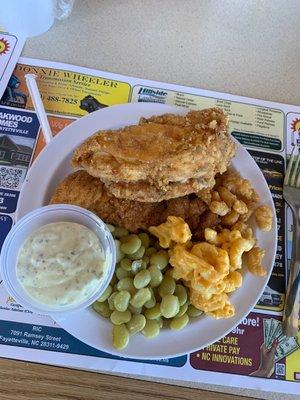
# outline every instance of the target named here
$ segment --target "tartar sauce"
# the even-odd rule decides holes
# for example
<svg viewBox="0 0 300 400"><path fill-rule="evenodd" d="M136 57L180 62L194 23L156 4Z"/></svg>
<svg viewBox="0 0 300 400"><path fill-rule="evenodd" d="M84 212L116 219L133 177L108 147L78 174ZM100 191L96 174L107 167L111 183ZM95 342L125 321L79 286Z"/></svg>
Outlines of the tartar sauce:
<svg viewBox="0 0 300 400"><path fill-rule="evenodd" d="M38 302L52 306L64 306L82 302L97 290L102 279L107 266L103 247L95 233L83 225L69 222L59 222L45 225L33 232L25 241L19 251L17 262L17 278L27 293Z"/></svg>

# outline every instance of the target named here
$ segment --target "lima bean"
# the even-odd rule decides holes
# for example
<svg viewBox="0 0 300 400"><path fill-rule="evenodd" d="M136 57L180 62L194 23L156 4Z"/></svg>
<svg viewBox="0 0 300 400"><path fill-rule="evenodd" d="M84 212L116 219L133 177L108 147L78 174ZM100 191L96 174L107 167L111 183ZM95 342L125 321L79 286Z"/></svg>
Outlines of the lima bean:
<svg viewBox="0 0 300 400"><path fill-rule="evenodd" d="M134 260L132 263L131 270L132 274L136 274L139 270L143 269L143 261L141 260Z"/></svg>
<svg viewBox="0 0 300 400"><path fill-rule="evenodd" d="M172 275L172 268L165 272L169 263L169 256L167 251L161 247L156 239L144 232L137 234L131 234L124 228L109 226L115 239L118 265L109 286L92 306L94 310L102 316L110 319L114 325L113 330L113 344L115 348L122 349L127 347L129 336L141 331L145 337L156 337L165 323L174 331L184 328L192 317L203 313L188 303L188 292L184 285L174 279Z"/></svg>
<svg viewBox="0 0 300 400"><path fill-rule="evenodd" d="M115 310L114 303L114 297L116 296L117 292L113 292L115 293L112 293L108 299L108 304L111 311L114 311Z"/></svg>
<svg viewBox="0 0 300 400"><path fill-rule="evenodd" d="M203 311L196 308L196 307L191 304L188 307L187 312L188 316L193 318L199 316L203 313Z"/></svg>
<svg viewBox="0 0 300 400"><path fill-rule="evenodd" d="M143 255L144 257L145 250L144 246L140 246L140 247L137 251L132 254L128 255L128 256L131 260L135 260L142 259Z"/></svg>
<svg viewBox="0 0 300 400"><path fill-rule="evenodd" d="M124 236L120 238L121 243L120 248L122 252L128 255L131 255L138 251L141 245L141 241L139 237L135 234L131 234L131 235Z"/></svg>
<svg viewBox="0 0 300 400"><path fill-rule="evenodd" d="M93 303L92 307L97 313L106 318L109 318L112 312L110 309L107 301L103 302L97 302Z"/></svg>
<svg viewBox="0 0 300 400"><path fill-rule="evenodd" d="M187 314L184 314L179 317L174 317L170 323L170 328L173 330L180 330L184 328L188 323L189 322L189 318Z"/></svg>
<svg viewBox="0 0 300 400"><path fill-rule="evenodd" d="M133 284L133 279L130 277L126 277L122 279L117 283L117 288L119 291L123 290L127 290L128 291L132 294L135 293L136 290Z"/></svg>
<svg viewBox="0 0 300 400"><path fill-rule="evenodd" d="M157 302L160 302L161 300L161 296L159 294L159 287L154 287L156 288L152 288L154 295L155 298Z"/></svg>
<svg viewBox="0 0 300 400"><path fill-rule="evenodd" d="M181 306L186 303L187 299L187 291L185 287L183 285L177 284L175 288L174 294L178 297L179 302L180 306Z"/></svg>
<svg viewBox="0 0 300 400"><path fill-rule="evenodd" d="M166 295L175 293L174 292L176 287L176 283L174 279L174 278L169 275L164 275L162 282L160 285L158 290L161 297L163 297Z"/></svg>
<svg viewBox="0 0 300 400"><path fill-rule="evenodd" d="M131 275L130 271L126 271L126 270L120 267L117 267L115 271L115 272L117 279L121 280L122 279L126 277L132 276Z"/></svg>
<svg viewBox="0 0 300 400"><path fill-rule="evenodd" d="M149 283L151 279L151 276L149 271L143 269L136 274L134 278L133 283L136 289L140 289L146 287Z"/></svg>
<svg viewBox="0 0 300 400"><path fill-rule="evenodd" d="M149 300L144 304L145 308L149 309L150 308L154 307L156 303L156 300L154 295L152 291L152 294L150 300Z"/></svg>
<svg viewBox="0 0 300 400"><path fill-rule="evenodd" d="M120 238L124 236L128 235L128 230L122 227L116 226L113 232L113 236L117 238Z"/></svg>
<svg viewBox="0 0 300 400"><path fill-rule="evenodd" d="M150 285L152 288L156 287L160 285L163 279L163 276L161 271L157 266L151 265L148 270L149 270L151 276Z"/></svg>
<svg viewBox="0 0 300 400"><path fill-rule="evenodd" d="M141 233L138 234L138 235L141 241L142 247L143 245L146 250L148 248L150 243L150 239L148 234L144 232Z"/></svg>
<svg viewBox="0 0 300 400"><path fill-rule="evenodd" d="M160 332L160 328L158 322L155 320L146 320L146 322L145 326L142 331L143 335L147 337L148 338L152 338L156 337L159 333Z"/></svg>
<svg viewBox="0 0 300 400"><path fill-rule="evenodd" d="M150 320L159 318L161 316L160 303L157 303L155 306L144 311L146 312L144 313L147 319L151 319Z"/></svg>
<svg viewBox="0 0 300 400"><path fill-rule="evenodd" d="M161 312L163 317L168 318L172 318L178 313L179 309L179 302L177 297L171 294L165 295L162 299L160 307Z"/></svg>
<svg viewBox="0 0 300 400"><path fill-rule="evenodd" d="M116 295L114 298L114 306L117 311L123 312L127 310L131 296L129 292L124 290L123 290L116 294Z"/></svg>
<svg viewBox="0 0 300 400"><path fill-rule="evenodd" d="M187 302L181 306L180 307L178 313L177 312L176 317L180 317L181 316L185 313L187 312L188 306L188 302Z"/></svg>
<svg viewBox="0 0 300 400"><path fill-rule="evenodd" d="M169 257L168 252L164 250L161 250L157 252L152 254L150 257L150 264L153 265L157 266L160 270L162 270L168 265L169 261Z"/></svg>
<svg viewBox="0 0 300 400"><path fill-rule="evenodd" d="M122 268L126 271L131 271L132 261L127 258L123 258L120 262L120 264L121 268Z"/></svg>
<svg viewBox="0 0 300 400"><path fill-rule="evenodd" d="M129 311L134 315L143 313L142 312L142 307L135 307L130 304L129 303L129 309L128 307Z"/></svg>
<svg viewBox="0 0 300 400"><path fill-rule="evenodd" d="M149 288L141 288L143 289L139 289L134 295L130 301L130 304L136 308L141 307L151 298L151 290L150 292Z"/></svg>
<svg viewBox="0 0 300 400"><path fill-rule="evenodd" d="M129 333L127 328L125 324L120 324L122 325L114 325L112 329L112 335L113 347L120 350L125 348L128 345L129 341Z"/></svg>
<svg viewBox="0 0 300 400"><path fill-rule="evenodd" d="M130 334L132 335L144 329L146 323L146 319L144 315L140 314L136 314L138 315L133 315L131 319L127 324L127 327Z"/></svg>
<svg viewBox="0 0 300 400"><path fill-rule="evenodd" d="M111 294L112 292L112 287L113 286L109 285L102 294L97 300L97 302L102 302L106 301Z"/></svg>
<svg viewBox="0 0 300 400"><path fill-rule="evenodd" d="M122 312L115 310L114 310L110 316L111 322L115 325L121 325L121 324L129 322L131 318L131 314L130 311L126 310L127 311Z"/></svg>

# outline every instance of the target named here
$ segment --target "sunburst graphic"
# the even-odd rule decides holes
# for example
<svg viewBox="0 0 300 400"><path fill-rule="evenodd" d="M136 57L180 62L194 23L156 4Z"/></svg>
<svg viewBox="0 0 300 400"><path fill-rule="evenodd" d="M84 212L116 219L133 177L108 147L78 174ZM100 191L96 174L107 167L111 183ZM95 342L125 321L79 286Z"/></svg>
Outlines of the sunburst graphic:
<svg viewBox="0 0 300 400"><path fill-rule="evenodd" d="M10 45L8 41L3 38L0 38L0 56L6 54L10 49Z"/></svg>
<svg viewBox="0 0 300 400"><path fill-rule="evenodd" d="M300 118L296 118L292 121L291 126L291 130L294 132L299 132L300 134Z"/></svg>

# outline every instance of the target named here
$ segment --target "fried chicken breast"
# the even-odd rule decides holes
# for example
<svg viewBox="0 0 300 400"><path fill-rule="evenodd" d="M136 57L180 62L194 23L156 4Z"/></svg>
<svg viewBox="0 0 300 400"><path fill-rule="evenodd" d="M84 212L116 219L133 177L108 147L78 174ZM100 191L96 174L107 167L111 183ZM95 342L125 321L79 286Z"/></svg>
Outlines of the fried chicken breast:
<svg viewBox="0 0 300 400"><path fill-rule="evenodd" d="M214 183L214 179L207 181L204 179L194 179L192 178L183 183L171 182L165 187L159 188L145 181L139 181L131 183L125 182L118 182L104 181L108 191L116 197L121 198L134 200L142 202L159 202L167 199L171 199L187 195L191 193L195 193L203 189L203 185L208 188L212 187Z"/></svg>
<svg viewBox="0 0 300 400"><path fill-rule="evenodd" d="M120 198L133 199L143 202L152 202L173 198L195 192L208 187L212 187L214 183L214 176L225 171L235 152L235 146L227 132L228 124L228 119L221 109L213 108L199 111L190 111L184 116L169 114L147 118L142 118L139 125L129 126L119 130L98 132L87 140L75 151L72 161L73 167L85 169L90 175L101 179L111 193Z"/></svg>
<svg viewBox="0 0 300 400"><path fill-rule="evenodd" d="M80 170L66 177L57 187L50 202L52 204L60 203L77 205L88 209L98 215L101 219L107 223L124 227L129 230L134 232L140 229L147 229L151 226L158 225L166 220L169 215L181 216L190 225L191 229L195 229L201 221L201 216L207 208L204 202L195 196L186 196L166 201L158 202L140 202L132 200L119 199L109 193L104 185L100 180L89 175L86 171Z"/></svg>

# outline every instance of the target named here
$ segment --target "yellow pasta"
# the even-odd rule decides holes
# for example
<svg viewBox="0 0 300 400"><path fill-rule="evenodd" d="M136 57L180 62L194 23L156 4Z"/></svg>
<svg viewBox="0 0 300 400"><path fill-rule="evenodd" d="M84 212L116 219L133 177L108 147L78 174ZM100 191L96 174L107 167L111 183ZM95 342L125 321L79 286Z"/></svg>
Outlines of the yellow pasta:
<svg viewBox="0 0 300 400"><path fill-rule="evenodd" d="M187 251L185 246L181 244L176 244L169 252L170 258L169 262L174 268L172 275L174 279L178 279L189 280L194 270L198 265L198 258Z"/></svg>
<svg viewBox="0 0 300 400"><path fill-rule="evenodd" d="M212 295L209 299L205 299L200 292L192 289L190 289L190 298L191 304L195 306L197 308L204 311L205 312L210 312L215 311L219 309L222 309L225 305L225 304L229 302L227 294L223 292L224 293L216 294Z"/></svg>
<svg viewBox="0 0 300 400"><path fill-rule="evenodd" d="M234 203L236 200L236 196L229 190L225 187L224 186L220 186L218 189L219 194L222 200L226 203L228 207L232 207Z"/></svg>
<svg viewBox="0 0 300 400"><path fill-rule="evenodd" d="M225 303L223 307L213 311L206 313L216 319L224 318L228 318L232 317L235 313L235 309L233 304L228 301L229 302Z"/></svg>
<svg viewBox="0 0 300 400"><path fill-rule="evenodd" d="M266 232L271 230L272 226L273 215L271 210L268 206L264 205L262 205L256 209L254 214L258 226L261 230Z"/></svg>
<svg viewBox="0 0 300 400"><path fill-rule="evenodd" d="M247 214L248 212L248 208L246 204L241 200L235 200L234 204L233 205L233 210L235 211L239 214Z"/></svg>
<svg viewBox="0 0 300 400"><path fill-rule="evenodd" d="M154 226L149 228L150 233L157 237L158 237L160 246L164 248L169 248L172 242L184 244L190 240L192 235L189 227L182 218L173 216L169 216L166 222L158 226Z"/></svg>
<svg viewBox="0 0 300 400"><path fill-rule="evenodd" d="M215 201L215 200L210 203L209 208L211 211L212 212L216 214L221 216L225 216L230 210L230 209L224 201Z"/></svg>
<svg viewBox="0 0 300 400"><path fill-rule="evenodd" d="M230 212L223 217L221 221L222 223L222 225L231 226L235 224L238 220L240 216L240 214L234 210L231 210Z"/></svg>
<svg viewBox="0 0 300 400"><path fill-rule="evenodd" d="M261 265L265 252L264 250L258 247L253 247L246 255L246 261L248 269L252 274L259 276L265 276L267 272L265 268Z"/></svg>
<svg viewBox="0 0 300 400"><path fill-rule="evenodd" d="M247 252L251 250L254 245L254 241L253 240L249 240L242 238L237 238L237 239L233 241L231 245L229 250L230 266L231 271L242 268L242 256L244 252Z"/></svg>
<svg viewBox="0 0 300 400"><path fill-rule="evenodd" d="M189 290L191 304L214 318L229 318L235 314L235 310L227 295L242 286L243 276L239 271L242 267L242 259L244 255L247 262L249 271L255 275L262 276L266 274L266 270L261 264L265 252L256 245L257 241L251 227L246 223L255 209L255 217L259 228L266 231L271 229L272 223L272 212L268 207L264 206L257 207L259 199L258 195L247 179L243 179L238 173L230 170L217 178L214 190L204 189L197 194L207 205L211 212L218 215L221 223L214 229L208 227L204 229L204 235L205 241L196 243L190 241L192 236L189 227L183 219L172 216L167 218L167 222L156 227L150 227L150 232L159 238L160 245L165 248L169 248L170 263L173 268L168 273L176 280L181 280Z"/></svg>
<svg viewBox="0 0 300 400"><path fill-rule="evenodd" d="M232 271L224 278L225 286L224 292L227 293L233 292L235 290L240 287L241 287L242 283L242 274L237 271Z"/></svg>
<svg viewBox="0 0 300 400"><path fill-rule="evenodd" d="M229 272L230 265L228 253L224 250L215 246L205 242L201 242L193 246L190 253L197 255L201 260L201 258L209 263L214 269L218 275L218 279L223 279Z"/></svg>
<svg viewBox="0 0 300 400"><path fill-rule="evenodd" d="M190 293L191 303L196 307L208 313L215 318L224 318L232 316L234 312L234 307L230 304L226 291L230 291L239 286L241 281L237 274L230 275L230 260L229 253L225 250L213 244L207 242L203 242L192 244L190 242L173 244L176 238L183 238L187 228L182 223L182 219L178 224L178 219L173 217L168 220L168 224L163 224L157 227L155 231L159 239L163 238L163 242L168 243L171 247L169 251L170 259L170 263L173 267L171 274L174 279L179 280L183 280L190 289ZM219 233L208 229L205 235L220 244L229 243L242 237L238 230L235 231L225 230ZM176 237L175 239L174 231L176 225ZM178 229L182 229L181 234ZM225 280L229 274L229 279Z"/></svg>

